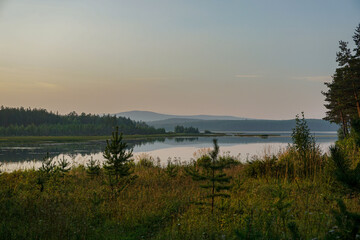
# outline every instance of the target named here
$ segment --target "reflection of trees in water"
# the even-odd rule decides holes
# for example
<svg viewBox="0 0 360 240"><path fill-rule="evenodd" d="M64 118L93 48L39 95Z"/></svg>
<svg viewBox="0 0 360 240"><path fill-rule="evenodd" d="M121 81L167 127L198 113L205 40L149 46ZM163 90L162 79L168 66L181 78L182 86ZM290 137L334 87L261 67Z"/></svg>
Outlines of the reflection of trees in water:
<svg viewBox="0 0 360 240"><path fill-rule="evenodd" d="M166 141L167 140L174 139L174 141L178 143L183 142L190 142L197 141L198 139L198 137L174 137L176 138L170 137L168 138L164 137L160 137L158 138L141 139L133 140L127 140L128 146L128 148L140 147L144 145L148 145L158 143L158 142L162 143Z"/></svg>
<svg viewBox="0 0 360 240"><path fill-rule="evenodd" d="M177 143L182 142L191 142L196 141L199 139L196 137L187 137L189 138L184 137L182 138L175 138L175 142L179 142Z"/></svg>
<svg viewBox="0 0 360 240"><path fill-rule="evenodd" d="M37 160L42 160L44 156L48 153L50 157L54 158L61 154L67 155L72 159L80 154L83 158L89 155L97 154L104 151L106 145L106 141L89 141L87 142L70 142L64 143L60 142L26 143L0 143L0 162L17 162ZM154 144L157 142L165 142L166 138L162 137L162 138L141 139L133 140L128 140L128 149L147 144Z"/></svg>
<svg viewBox="0 0 360 240"><path fill-rule="evenodd" d="M0 162L19 162L37 160L42 160L44 156L48 153L53 158L58 156L62 154L73 158L80 155L83 157L100 153L104 151L106 145L106 141L89 141L85 142L52 142L30 143L0 143ZM197 137L172 137L170 138L162 137L159 138L154 138L130 140L126 140L128 144L128 148L140 147L144 145L151 144L162 143L166 141L172 141L176 143L189 142L196 142L201 140ZM207 141L205 138L200 141Z"/></svg>
<svg viewBox="0 0 360 240"><path fill-rule="evenodd" d="M136 147L140 147L147 144L153 144L157 142L165 142L167 138L163 137L159 138L154 138L144 139L128 140L124 140L126 141L128 145L128 149Z"/></svg>
<svg viewBox="0 0 360 240"><path fill-rule="evenodd" d="M102 152L104 148L106 143L102 141L90 141L92 142L72 143L50 143L26 144L22 143L14 145L14 144L9 145L5 146L2 143L0 146L0 162L16 162L36 160L42 160L45 155L49 153L50 157L55 157L60 154L69 155L71 158L79 154L83 156L97 153Z"/></svg>

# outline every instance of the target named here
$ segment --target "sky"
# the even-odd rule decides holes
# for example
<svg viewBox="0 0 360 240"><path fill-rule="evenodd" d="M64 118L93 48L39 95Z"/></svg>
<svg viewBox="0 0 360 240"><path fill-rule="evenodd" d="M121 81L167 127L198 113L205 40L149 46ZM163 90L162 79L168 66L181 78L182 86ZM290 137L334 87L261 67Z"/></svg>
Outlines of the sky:
<svg viewBox="0 0 360 240"><path fill-rule="evenodd" d="M0 106L42 108L65 114L73 111L99 114L138 110L144 110L170 114L195 114L228 115L251 118L274 119L290 119L303 111L306 118L321 118L325 116L324 98L320 91L326 90L324 82L329 81L337 66L335 59L339 40L351 41L355 28L360 22L360 0L354 0L256 0L252 1L216 0L102 0L0 0Z"/></svg>

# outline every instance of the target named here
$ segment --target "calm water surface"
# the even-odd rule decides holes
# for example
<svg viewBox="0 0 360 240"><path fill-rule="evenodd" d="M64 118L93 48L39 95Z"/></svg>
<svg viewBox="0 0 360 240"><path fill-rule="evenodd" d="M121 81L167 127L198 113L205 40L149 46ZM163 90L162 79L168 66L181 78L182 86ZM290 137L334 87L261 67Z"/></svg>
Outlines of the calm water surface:
<svg viewBox="0 0 360 240"><path fill-rule="evenodd" d="M102 163L104 160L102 153L105 147L105 141L89 141L85 142L71 142L67 143L61 142L17 143L6 142L0 143L0 162L4 163L1 167L1 171L12 171L17 169L36 168L41 167L41 159L49 152L50 156L56 161L65 158L74 165L81 164L86 164L90 158L97 159ZM176 138L160 138L149 140L128 140L129 148L133 148L134 158L136 160L145 155L153 158L156 163L162 164L166 164L169 159L180 162L187 162L195 158L208 149L212 147L212 141L213 137L180 137ZM229 154L237 157L244 161L251 159L254 155L261 156L268 154L274 154L285 148L291 141L291 132L246 132L246 134L273 134L278 136L260 137L241 137L234 135L237 133L228 133L228 136L217 137L221 154ZM324 152L328 152L328 147L337 140L336 132L314 132L316 141Z"/></svg>

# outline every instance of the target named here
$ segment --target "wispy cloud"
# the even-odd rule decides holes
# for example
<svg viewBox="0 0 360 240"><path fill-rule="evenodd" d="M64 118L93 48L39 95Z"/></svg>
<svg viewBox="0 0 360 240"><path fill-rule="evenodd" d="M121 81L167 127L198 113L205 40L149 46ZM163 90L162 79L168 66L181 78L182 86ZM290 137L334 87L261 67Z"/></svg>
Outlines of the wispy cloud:
<svg viewBox="0 0 360 240"><path fill-rule="evenodd" d="M235 77L240 78L258 78L262 76L260 75L245 75L247 74L243 75L239 74L240 75L235 75Z"/></svg>
<svg viewBox="0 0 360 240"><path fill-rule="evenodd" d="M331 76L305 76L303 77L292 77L292 79L299 80L303 80L317 82L330 82L332 80Z"/></svg>
<svg viewBox="0 0 360 240"><path fill-rule="evenodd" d="M14 81L10 80L6 80L4 81L0 81L0 88L7 89L5 90L10 91L11 89L15 89L19 90L21 89L32 90L41 90L39 91L48 90L52 90L56 91L64 88L60 85L55 83L41 81L25 80L20 80Z"/></svg>
<svg viewBox="0 0 360 240"><path fill-rule="evenodd" d="M62 88L57 84L47 82L43 82L37 81L39 82L35 82L35 86L40 88L43 89L54 90L58 90Z"/></svg>
<svg viewBox="0 0 360 240"><path fill-rule="evenodd" d="M133 78L133 80L140 81L163 81L168 79L170 78L162 77L136 77L138 78Z"/></svg>

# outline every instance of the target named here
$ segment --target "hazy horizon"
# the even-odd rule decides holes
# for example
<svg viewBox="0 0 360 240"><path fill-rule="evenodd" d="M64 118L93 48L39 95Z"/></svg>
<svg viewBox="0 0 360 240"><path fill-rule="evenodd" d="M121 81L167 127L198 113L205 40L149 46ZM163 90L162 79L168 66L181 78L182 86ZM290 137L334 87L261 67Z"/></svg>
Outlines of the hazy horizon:
<svg viewBox="0 0 360 240"><path fill-rule="evenodd" d="M0 0L0 29L2 33L0 42L0 106L42 108L64 114L72 111L99 114L137 110L179 115L223 115L263 119L291 119L304 110L306 118L321 118L325 116L324 98L320 92L326 89L323 82L330 81L336 67L335 57L340 39L351 42L354 29L360 22L360 2L355 0L338 1L334 0L304 1L277 0L273 1L169 1L161 0L151 1L92 1L24 0L14 1Z"/></svg>
<svg viewBox="0 0 360 240"><path fill-rule="evenodd" d="M128 113L135 112L146 112L158 114L165 115L184 116L221 116L232 117L236 117L248 119L253 120L291 120L295 119L296 116L290 117L292 118L278 119L269 119L261 118L263 119L257 118L248 118L245 116L230 115L212 114L170 114L161 112L157 112L144 110L133 110L129 111L125 111L116 113L109 113L112 114ZM310 118L305 116L306 119L320 119L318 118ZM301 117L301 113L297 114Z"/></svg>

